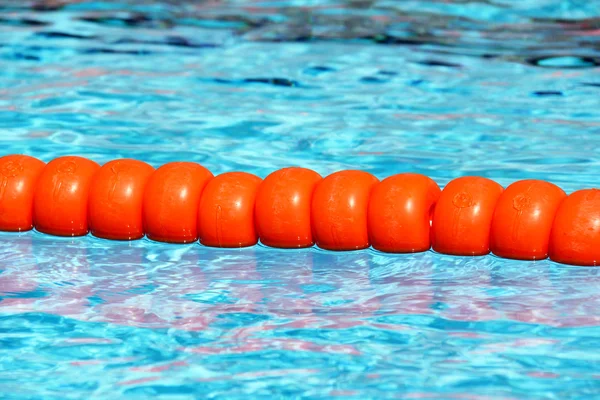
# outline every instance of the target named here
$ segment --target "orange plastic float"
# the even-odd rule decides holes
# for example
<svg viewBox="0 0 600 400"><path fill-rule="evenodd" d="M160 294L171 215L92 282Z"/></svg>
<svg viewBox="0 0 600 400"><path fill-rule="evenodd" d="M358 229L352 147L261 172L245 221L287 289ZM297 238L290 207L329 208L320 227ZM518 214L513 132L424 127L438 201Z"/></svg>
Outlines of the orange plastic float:
<svg viewBox="0 0 600 400"><path fill-rule="evenodd" d="M470 256L484 255L489 254L490 228L495 207L503 189L497 182L481 177L463 177L452 180L443 190L435 208L432 226L432 246L435 251L444 254Z"/></svg>
<svg viewBox="0 0 600 400"><path fill-rule="evenodd" d="M282 169L269 174L260 185L257 193L255 207L256 226L261 242L268 246L282 248L296 248L309 247L314 244L311 229L310 215L312 195L317 183L323 179L318 173L308 169L295 167Z"/></svg>
<svg viewBox="0 0 600 400"><path fill-rule="evenodd" d="M199 239L202 244L215 247L242 247L255 245L260 238L265 245L283 248L311 247L314 243L326 250L357 250L372 246L380 251L398 253L425 251L431 247L439 253L457 255L485 255L491 251L500 257L527 260L551 259L560 263L588 266L600 264L600 189L581 190L568 196L555 185L540 180L527 180L514 183L505 190L497 183L482 177L464 177L453 180L442 191L430 178L417 174L399 174L380 181L370 173L354 170L340 171L323 179L317 172L298 167L282 169L271 174L263 181L257 176L241 172L226 173L215 177L205 168L195 163L183 162L169 163L155 170L148 164L131 159L114 160L101 167L93 161L75 156L57 158L47 164L28 156L12 155L0 158L0 231L25 231L34 227L42 232L60 236L78 236L87 234L89 229L95 236L116 240L140 239L145 234L152 240L176 243L190 243Z"/></svg>
<svg viewBox="0 0 600 400"><path fill-rule="evenodd" d="M262 179L254 175L242 172L229 172L217 176L208 183L201 198L198 215L198 226L200 241L203 245L214 247L225 247L229 248L253 246L258 243L258 236L255 225L254 208L256 194Z"/></svg>
<svg viewBox="0 0 600 400"><path fill-rule="evenodd" d="M550 234L557 209L566 195L564 191L555 185L544 181L534 180L522 180L509 185L500 197L497 203L492 221L490 237L490 250L499 257L526 260L539 260L547 258Z"/></svg>
<svg viewBox="0 0 600 400"><path fill-rule="evenodd" d="M203 189L213 176L210 171L198 164L189 162L174 162L163 165L150 176L145 187L143 203L143 215L144 227L147 237L156 241L174 243L191 243L198 239L197 223L198 205Z"/></svg>
<svg viewBox="0 0 600 400"><path fill-rule="evenodd" d="M549 252L550 258L554 261L566 264L586 266L595 266L600 264L600 189L589 189L577 191L568 196L560 205L555 217L550 237Z"/></svg>
<svg viewBox="0 0 600 400"><path fill-rule="evenodd" d="M89 227L92 234L98 237L115 240L129 240L138 239L144 236L142 208L146 183L155 169L148 164L140 161L128 159L109 161L96 173L93 179L89 197Z"/></svg>
<svg viewBox="0 0 600 400"><path fill-rule="evenodd" d="M93 176L100 168L97 163L85 158L74 156L68 156L55 159L49 162L42 171L35 189L33 213L35 227L38 231L58 236L80 236L88 234L88 195Z"/></svg>
<svg viewBox="0 0 600 400"><path fill-rule="evenodd" d="M35 189L38 179L45 165L43 162L35 158L23 155L9 155L0 158L0 230L5 231L25 231L33 229L33 201Z"/></svg>
<svg viewBox="0 0 600 400"><path fill-rule="evenodd" d="M364 249L370 246L367 221L367 211L370 194L373 188L379 181L376 177L369 173L355 170L347 170L331 174L318 183L314 191L311 209L311 223L316 244L323 249L340 251Z"/></svg>
<svg viewBox="0 0 600 400"><path fill-rule="evenodd" d="M395 175L387 178L376 185L372 191L368 209L368 228L369 238L373 247L383 252L404 253L421 252L429 250L431 246L430 236L431 220L434 207L441 193L440 187L432 180L424 175L407 173Z"/></svg>

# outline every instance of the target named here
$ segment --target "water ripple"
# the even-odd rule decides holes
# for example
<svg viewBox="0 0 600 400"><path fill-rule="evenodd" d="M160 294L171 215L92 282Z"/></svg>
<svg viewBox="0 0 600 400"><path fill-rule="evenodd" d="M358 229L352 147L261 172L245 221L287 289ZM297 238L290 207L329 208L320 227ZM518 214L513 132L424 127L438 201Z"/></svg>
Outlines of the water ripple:
<svg viewBox="0 0 600 400"><path fill-rule="evenodd" d="M547 179L569 191L598 185L600 115L598 106L600 17L594 1L354 1L232 2L7 0L0 3L0 124L3 153L27 153L47 161L57 156L79 154L103 162L119 157L139 158L155 166L178 160L198 161L216 173L241 170L264 176L280 166L303 165L324 175L345 168L366 170L382 178L398 172L423 172L443 185L457 176L480 175L496 179L503 185L525 178ZM337 254L316 249L281 251L260 246L239 250L208 249L199 245L173 246L142 240L125 244L91 238L63 239L31 232L24 234L0 234L0 391L7 399L134 398L157 396L180 398L467 398L471 399L594 398L599 396L600 269L559 266L549 261L526 263L489 257L459 258L437 254L389 255L370 250Z"/></svg>

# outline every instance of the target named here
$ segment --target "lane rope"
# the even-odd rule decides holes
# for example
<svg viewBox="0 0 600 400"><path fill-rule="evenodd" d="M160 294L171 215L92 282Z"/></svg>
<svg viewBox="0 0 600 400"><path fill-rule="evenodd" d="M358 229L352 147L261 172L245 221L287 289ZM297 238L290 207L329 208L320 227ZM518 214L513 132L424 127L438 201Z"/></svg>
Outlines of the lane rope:
<svg viewBox="0 0 600 400"><path fill-rule="evenodd" d="M593 266L600 264L600 189L583 189L568 195L555 184L539 180L521 180L505 188L492 180L481 177L463 177L452 180L442 190L432 179L420 174L399 174L380 180L368 172L353 170L340 171L324 177L309 169L297 167L286 168L273 172L264 179L244 172L230 172L215 176L206 168L194 162L171 162L156 169L144 162L130 159L113 160L102 166L86 158L74 156L59 157L47 163L26 155L0 156L0 231L19 232L35 229L46 234L61 236L80 236L88 234L111 240L136 240L145 236L154 241L177 243L199 242L205 246L230 248L252 246L260 241L267 246L279 248L303 248L315 245L326 250L341 251L373 248L386 253L411 253L432 250L440 253L461 256L479 256L491 253L504 258L524 260L542 260L548 258L563 264Z"/></svg>

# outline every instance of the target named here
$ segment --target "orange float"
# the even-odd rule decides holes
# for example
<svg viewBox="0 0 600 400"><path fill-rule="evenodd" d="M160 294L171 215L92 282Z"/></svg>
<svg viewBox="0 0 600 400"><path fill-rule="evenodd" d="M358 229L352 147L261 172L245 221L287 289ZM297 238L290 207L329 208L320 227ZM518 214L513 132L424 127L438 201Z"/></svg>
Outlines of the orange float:
<svg viewBox="0 0 600 400"><path fill-rule="evenodd" d="M256 226L258 234L262 243L268 246L280 248L296 248L309 247L314 244L311 229L310 213L312 196L315 186L323 179L319 174L309 169L292 167L279 170L272 173L265 178L260 185L256 197L255 210Z"/></svg>
<svg viewBox="0 0 600 400"><path fill-rule="evenodd" d="M482 177L466 177L453 180L442 191L430 178L416 174L398 174L380 182L371 174L356 170L340 171L322 179L316 172L302 168L286 168L269 175L263 183L257 176L240 172L224 174L214 178L211 172L196 163L182 162L167 164L154 171L147 163L127 159L112 161L101 167L93 161L77 156L60 157L47 164L28 156L11 155L0 158L0 231L24 231L34 227L42 232L60 236L81 236L91 230L94 235L108 239L125 240L138 239L146 233L151 240L176 243L189 243L198 239L207 246L242 247L256 244L260 235L265 245L284 248L308 247L315 243L321 248L331 250L355 250L370 247L387 252L409 252L424 251L431 247L439 253L458 255L486 255L490 250L499 257L537 261L548 256L556 262L575 265L598 265L600 261L600 191L596 189L581 190L568 196L557 186L538 180L518 181L504 190L499 184Z"/></svg>
<svg viewBox="0 0 600 400"><path fill-rule="evenodd" d="M311 223L316 244L323 249L340 251L364 249L370 246L368 233L367 212L370 194L373 188L379 181L376 177L369 173L356 170L346 170L331 174L317 184L313 196L311 210Z"/></svg>
<svg viewBox="0 0 600 400"><path fill-rule="evenodd" d="M101 167L95 162L85 158L74 156L66 156L54 159L45 166L41 173L36 186L34 197L33 217L35 227L38 231L58 236L81 236L88 234L88 214L87 210L88 196L93 176Z"/></svg>
<svg viewBox="0 0 600 400"><path fill-rule="evenodd" d="M429 250L431 246L430 236L431 220L434 207L441 193L440 187L431 179L423 175L407 173L395 175L387 178L375 185L371 194L368 210L368 228L369 238L373 247L383 252L404 253L421 252Z"/></svg>
<svg viewBox="0 0 600 400"><path fill-rule="evenodd" d="M89 227L92 235L102 238L116 240L131 240L143 238L144 234L142 209L145 187L149 178L154 171L153 167L146 163L140 161L128 159L122 159L109 162L101 167L93 179L88 201L89 213Z"/></svg>
<svg viewBox="0 0 600 400"><path fill-rule="evenodd" d="M35 188L39 177L45 165L42 161L32 157L23 155L9 155L0 158L0 231L27 231L33 229L33 201Z"/></svg>
<svg viewBox="0 0 600 400"><path fill-rule="evenodd" d="M433 218L432 229L432 246L435 251L444 254L469 256L484 255L489 253L489 243L491 222L496 204L503 190L502 186L491 180L480 177L462 177L453 180L444 188L436 205Z"/></svg>
<svg viewBox="0 0 600 400"><path fill-rule="evenodd" d="M565 192L557 186L547 182L538 180L522 180L509 185L500 197L497 203L492 221L490 236L490 249L495 255L505 258L527 260L539 260L547 258L551 230L556 212L560 204L566 196Z"/></svg>
<svg viewBox="0 0 600 400"><path fill-rule="evenodd" d="M212 247L226 247L231 248L253 246L258 242L258 236L255 225L254 208L256 194L262 179L254 175L242 172L229 172L217 176L208 183L201 198L198 213L198 228L201 244Z"/></svg>
<svg viewBox="0 0 600 400"><path fill-rule="evenodd" d="M549 253L550 258L554 261L566 264L585 266L595 266L600 264L600 189L589 189L577 191L568 196L560 205L556 214L550 236Z"/></svg>
<svg viewBox="0 0 600 400"><path fill-rule="evenodd" d="M197 223L198 205L203 189L213 176L210 171L197 163L187 162L172 162L162 166L152 173L146 184L143 201L143 218L146 235L149 239L162 242L175 243L191 243L198 239Z"/></svg>

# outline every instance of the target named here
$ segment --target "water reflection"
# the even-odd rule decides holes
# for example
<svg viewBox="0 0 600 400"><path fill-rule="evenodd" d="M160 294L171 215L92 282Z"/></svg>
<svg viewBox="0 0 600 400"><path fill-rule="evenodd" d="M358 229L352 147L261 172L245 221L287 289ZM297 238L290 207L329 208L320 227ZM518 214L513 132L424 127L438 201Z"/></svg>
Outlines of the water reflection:
<svg viewBox="0 0 600 400"><path fill-rule="evenodd" d="M31 315L30 327L48 319L42 315L66 318L62 324L96 323L105 324L101 331L83 325L65 337L64 331L48 333L58 340L51 354L70 357L72 364L89 370L107 365L126 365L128 378L118 384L132 393L155 393L156 387L174 379L181 388L181 379L202 364L208 368L199 379L211 391L228 382L241 383L246 390L252 379L280 381L307 376L317 386L326 384L315 377L327 374L327 359L339 368L363 368L373 364L377 374L360 376L379 388L395 375L382 375L383 370L408 372L419 360L428 359L435 374L459 373L471 377L477 363L518 370L532 379L563 379L553 371L560 371L565 358L579 366L577 349L568 343L593 340L584 333L598 326L599 296L592 295L600 277L596 269L563 267L547 261L533 263L504 261L493 257L463 258L427 253L412 255L387 255L372 251L338 253L315 250L282 251L259 247L236 250L207 249L197 244L184 246L166 245L145 240L129 243L109 242L93 238L61 239L35 233L0 235L0 254L4 259L0 280L0 317ZM140 335L150 335L156 349L143 350ZM360 380L342 386L366 395ZM103 346L103 358L90 357L92 346ZM424 377L413 376L414 384L427 385ZM123 335L121 329L143 329ZM560 352L562 358L553 358L555 352Z"/></svg>
<svg viewBox="0 0 600 400"><path fill-rule="evenodd" d="M200 330L233 324L244 315L258 317L249 321L249 325L265 323L275 330L279 323L287 327L342 329L374 323L383 317L416 315L443 320L471 322L504 321L552 326L584 326L597 324L599 318L594 312L600 300L591 290L600 281L600 274L594 269L563 267L547 261L533 263L499 260L494 257L460 258L428 253L413 255L386 255L373 251L335 253L316 250L281 251L260 247L236 250L208 249L198 245L168 246L144 240L130 243L108 242L93 238L64 239L33 233L19 235L3 234L1 251L6 255L0 277L1 307L6 311L44 312L80 319L139 326Z"/></svg>

